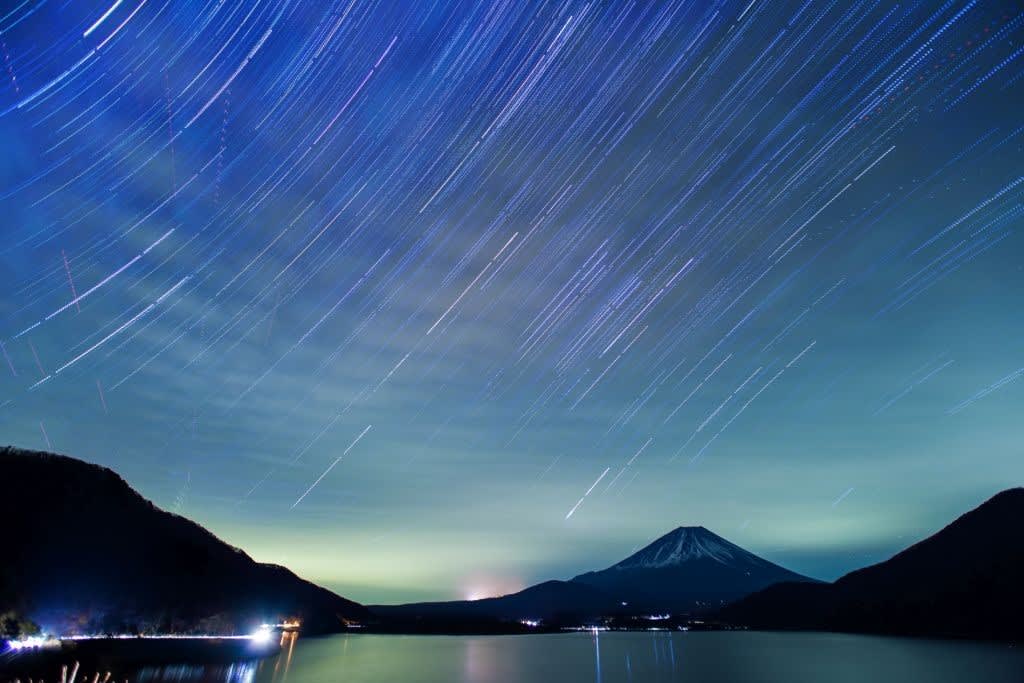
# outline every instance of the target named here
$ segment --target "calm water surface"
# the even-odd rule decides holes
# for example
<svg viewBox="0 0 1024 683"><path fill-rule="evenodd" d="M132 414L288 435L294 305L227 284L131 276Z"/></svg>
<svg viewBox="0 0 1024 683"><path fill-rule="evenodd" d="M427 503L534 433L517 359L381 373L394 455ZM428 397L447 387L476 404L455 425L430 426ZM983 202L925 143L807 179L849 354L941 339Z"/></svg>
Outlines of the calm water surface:
<svg viewBox="0 0 1024 683"><path fill-rule="evenodd" d="M606 633L523 636L399 636L357 635L299 639L273 658L229 667L180 667L144 669L134 680L151 683L176 681L232 683L507 683L601 683L679 681L735 683L836 683L869 681L873 683L957 682L1024 683L1024 648L1018 646L828 634L745 633Z"/></svg>

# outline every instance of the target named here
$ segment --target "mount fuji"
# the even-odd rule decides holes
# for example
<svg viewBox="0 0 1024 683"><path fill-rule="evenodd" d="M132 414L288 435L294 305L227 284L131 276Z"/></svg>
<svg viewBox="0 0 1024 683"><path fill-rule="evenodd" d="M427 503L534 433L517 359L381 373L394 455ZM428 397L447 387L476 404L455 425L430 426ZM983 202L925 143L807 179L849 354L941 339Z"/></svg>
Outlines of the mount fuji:
<svg viewBox="0 0 1024 683"><path fill-rule="evenodd" d="M595 588L636 609L678 612L695 612L717 607L780 582L816 582L755 555L700 526L694 527L678 527L622 561L603 570L590 572L574 577L572 582Z"/></svg>
<svg viewBox="0 0 1024 683"><path fill-rule="evenodd" d="M811 582L815 581L760 558L702 527L679 527L622 561L603 570L582 574L568 581L548 581L509 595L473 601L440 602L370 607L380 617L418 625L445 620L447 624L477 622L484 620L509 621L532 619L562 621L589 619L605 616L670 612L677 615L710 612L729 602L751 594L777 582Z"/></svg>

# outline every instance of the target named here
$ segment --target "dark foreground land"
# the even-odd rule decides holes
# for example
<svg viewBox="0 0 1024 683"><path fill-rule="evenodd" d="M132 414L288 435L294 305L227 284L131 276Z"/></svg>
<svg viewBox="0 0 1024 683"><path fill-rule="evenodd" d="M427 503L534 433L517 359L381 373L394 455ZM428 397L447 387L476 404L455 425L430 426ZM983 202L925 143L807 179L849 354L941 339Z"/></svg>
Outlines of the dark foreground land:
<svg viewBox="0 0 1024 683"><path fill-rule="evenodd" d="M245 552L224 542L194 522L158 508L135 491L113 471L69 457L8 447L0 449L0 498L6 506L3 556L17 558L18 562L0 562L0 614L10 610L39 624L48 632L64 635L76 633L247 633L260 624L299 618L307 632L336 632L368 615L364 607L304 580L284 567L253 561Z"/></svg>

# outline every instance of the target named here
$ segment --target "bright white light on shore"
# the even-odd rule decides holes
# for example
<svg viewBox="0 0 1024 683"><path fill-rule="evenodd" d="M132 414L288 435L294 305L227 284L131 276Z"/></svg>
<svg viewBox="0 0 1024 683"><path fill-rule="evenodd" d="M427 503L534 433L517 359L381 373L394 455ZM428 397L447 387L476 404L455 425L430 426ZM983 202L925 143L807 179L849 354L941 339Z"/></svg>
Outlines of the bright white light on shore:
<svg viewBox="0 0 1024 683"><path fill-rule="evenodd" d="M266 645L271 642L273 635L273 631L269 625L264 624L251 634L250 639L255 645Z"/></svg>
<svg viewBox="0 0 1024 683"><path fill-rule="evenodd" d="M46 637L40 636L33 636L20 639L7 641L8 646L11 650L16 651L46 647L50 647L54 646L54 641Z"/></svg>

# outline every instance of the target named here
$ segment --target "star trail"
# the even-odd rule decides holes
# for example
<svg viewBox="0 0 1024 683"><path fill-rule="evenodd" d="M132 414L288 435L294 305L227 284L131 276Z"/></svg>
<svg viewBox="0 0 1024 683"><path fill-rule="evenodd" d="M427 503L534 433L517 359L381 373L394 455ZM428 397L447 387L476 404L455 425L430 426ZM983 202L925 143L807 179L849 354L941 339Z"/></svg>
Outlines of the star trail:
<svg viewBox="0 0 1024 683"><path fill-rule="evenodd" d="M355 599L369 602L462 596L483 582L506 587L610 564L634 546L682 524L703 525L775 561L824 579L877 559L1022 476L1018 421L1024 395L1024 8L1012 2L585 2L433 2L234 0L11 1L0 5L0 205L3 209L0 420L12 444L60 451L111 467L154 501L193 518L262 560L280 562Z"/></svg>

